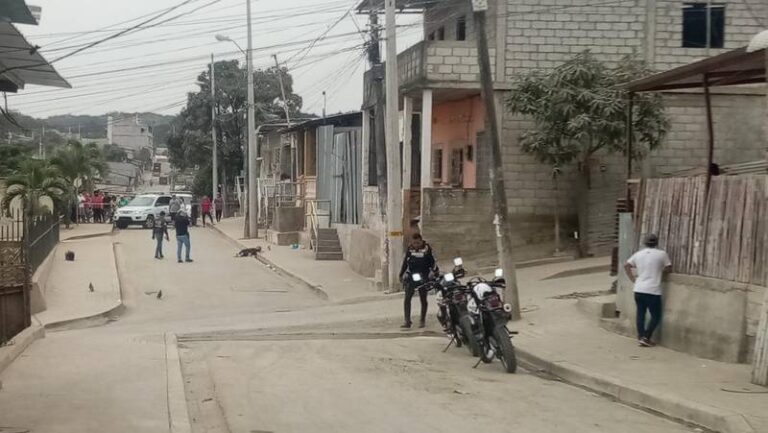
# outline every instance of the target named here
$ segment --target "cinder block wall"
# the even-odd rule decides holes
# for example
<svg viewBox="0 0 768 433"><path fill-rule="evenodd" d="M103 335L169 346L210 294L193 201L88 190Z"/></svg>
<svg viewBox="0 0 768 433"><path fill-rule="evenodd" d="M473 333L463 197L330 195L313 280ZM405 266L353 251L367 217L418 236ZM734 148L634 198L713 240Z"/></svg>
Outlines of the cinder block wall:
<svg viewBox="0 0 768 433"><path fill-rule="evenodd" d="M679 66L704 58L708 51L704 49L682 48L682 8L685 2L672 0L628 1L598 5L588 0L561 0L554 6L543 6L539 0L507 0L505 68L507 80L528 71L551 69L587 49L604 61L617 63L623 56L635 53L659 71ZM712 97L716 139L715 159L720 165L761 159L766 138L763 126L766 117L764 85L748 89L718 89ZM552 216L555 194L551 178L551 169L520 150L519 136L532 126L525 118L504 113L502 138L505 176L510 213L519 217ZM636 175L653 176L705 164L707 156L707 130L704 103L702 94L678 93L665 95L672 127L665 143L643 163L635 163ZM627 162L622 155L595 155L592 168L592 190L587 198L591 209L590 220L597 231L590 233L593 239L605 239L615 234L615 225L606 217L622 194ZM746 45L753 35L764 29L761 24L768 15L768 3L751 3L748 8L742 1L729 0L718 3L726 5L725 48L709 50L714 55ZM558 198L565 215L575 216L579 203L575 167L569 167L563 174ZM608 253L608 249L596 244L596 254Z"/></svg>

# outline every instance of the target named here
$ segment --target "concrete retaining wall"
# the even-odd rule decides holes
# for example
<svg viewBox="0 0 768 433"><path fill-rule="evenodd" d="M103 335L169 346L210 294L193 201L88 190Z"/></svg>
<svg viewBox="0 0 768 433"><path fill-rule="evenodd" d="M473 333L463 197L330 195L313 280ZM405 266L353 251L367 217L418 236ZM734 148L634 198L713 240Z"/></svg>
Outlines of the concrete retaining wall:
<svg viewBox="0 0 768 433"><path fill-rule="evenodd" d="M302 231L304 224L304 207L276 207L275 212L274 219L272 223L272 229L278 232L293 232Z"/></svg>
<svg viewBox="0 0 768 433"><path fill-rule="evenodd" d="M342 240L342 247L345 259L353 270L359 274L369 278L375 278L377 270L381 269L381 243L380 232L368 229L360 228L352 228L349 232L348 238L349 240L346 248Z"/></svg>
<svg viewBox="0 0 768 433"><path fill-rule="evenodd" d="M433 247L438 260L446 260L453 257L473 258L496 255L496 242L494 220L490 191L478 189L436 189L424 190L423 204L422 231L425 238ZM551 256L554 250L553 216L549 216L517 213L510 215L513 239L515 260L520 261ZM561 222L563 245L567 243L567 232L575 223L572 217L564 217Z"/></svg>

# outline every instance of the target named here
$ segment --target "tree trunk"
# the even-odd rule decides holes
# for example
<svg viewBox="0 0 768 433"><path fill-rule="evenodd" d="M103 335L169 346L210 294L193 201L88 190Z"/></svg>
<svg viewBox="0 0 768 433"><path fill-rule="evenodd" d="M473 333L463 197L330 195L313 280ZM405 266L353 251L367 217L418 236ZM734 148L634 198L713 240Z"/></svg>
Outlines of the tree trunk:
<svg viewBox="0 0 768 433"><path fill-rule="evenodd" d="M559 195L558 179L558 175L556 172L553 174L554 194L554 228L555 250L555 254L559 254L561 250L560 227Z"/></svg>
<svg viewBox="0 0 768 433"><path fill-rule="evenodd" d="M578 211L579 233L578 241L580 257L587 257L590 255L589 246L589 217L590 213L589 198L589 192L591 188L591 172L590 159L587 158L581 163L579 189L579 202Z"/></svg>

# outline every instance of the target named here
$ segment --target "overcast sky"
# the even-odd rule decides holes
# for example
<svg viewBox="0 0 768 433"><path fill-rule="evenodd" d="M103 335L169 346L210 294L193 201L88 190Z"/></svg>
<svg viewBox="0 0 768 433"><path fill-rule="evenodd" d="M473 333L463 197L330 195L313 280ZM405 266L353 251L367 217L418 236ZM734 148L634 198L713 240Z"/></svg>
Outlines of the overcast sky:
<svg viewBox="0 0 768 433"><path fill-rule="evenodd" d="M246 0L193 0L189 5L164 15L159 21L190 11L195 11L160 26L120 37L58 62L54 66L72 85L74 89L56 89L47 87L29 86L8 98L9 108L38 118L58 114L101 114L111 111L137 112L145 110L175 115L183 107L187 92L195 90L195 78L207 67L211 52L219 59L243 59L242 55L232 42L216 42L215 34L227 35L246 48ZM355 16L357 23L349 16L341 17L360 0L252 0L254 28L254 62L256 69L274 64L273 53L287 65L294 78L294 89L304 98L304 111L319 113L323 105L322 91L327 91L327 108L329 113L359 109L362 96L362 74L368 66L362 50L363 36L354 33L366 29L367 16ZM27 0L28 4L42 6L42 18L39 26L18 25L31 44L41 45L41 53L51 61L80 47L134 25L182 2L181 0ZM397 25L412 24L398 32L398 52L422 39L417 16L399 16ZM338 20L337 25L307 53L309 45Z"/></svg>

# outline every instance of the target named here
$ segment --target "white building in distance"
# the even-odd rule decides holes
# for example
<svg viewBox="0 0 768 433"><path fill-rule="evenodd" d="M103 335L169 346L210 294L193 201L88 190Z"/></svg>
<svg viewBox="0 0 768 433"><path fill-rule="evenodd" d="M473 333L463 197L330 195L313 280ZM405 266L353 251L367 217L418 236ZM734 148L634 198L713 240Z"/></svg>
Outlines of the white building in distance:
<svg viewBox="0 0 768 433"><path fill-rule="evenodd" d="M153 137L152 128L143 121L137 115L130 117L118 117L108 116L107 136L109 144L114 144L126 150L129 154L129 158L133 158L143 148L153 149Z"/></svg>

